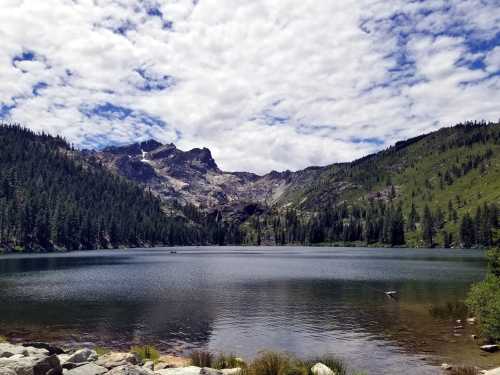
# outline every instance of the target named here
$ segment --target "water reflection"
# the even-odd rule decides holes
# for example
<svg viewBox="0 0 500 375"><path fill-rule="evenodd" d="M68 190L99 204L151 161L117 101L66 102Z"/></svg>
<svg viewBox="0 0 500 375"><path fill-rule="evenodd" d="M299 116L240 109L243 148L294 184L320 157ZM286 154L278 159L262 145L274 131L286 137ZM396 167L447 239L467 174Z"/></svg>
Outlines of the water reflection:
<svg viewBox="0 0 500 375"><path fill-rule="evenodd" d="M462 300L470 283L483 277L485 262L481 253L436 250L279 248L271 251L258 248L211 248L202 250L181 248L176 255L169 254L171 249L61 254L46 256L0 257L0 334L21 338L42 336L55 341L89 341L100 345L126 348L132 343L153 343L165 351L178 352L201 347L252 356L260 349L269 348L290 351L300 355L331 352L349 359L356 366L374 374L413 368L416 374L435 370L424 363L434 363L453 352L473 351L475 347L462 336L455 336L449 322L433 318L428 311L432 304ZM383 293L387 290L398 290L399 300L391 300Z"/></svg>

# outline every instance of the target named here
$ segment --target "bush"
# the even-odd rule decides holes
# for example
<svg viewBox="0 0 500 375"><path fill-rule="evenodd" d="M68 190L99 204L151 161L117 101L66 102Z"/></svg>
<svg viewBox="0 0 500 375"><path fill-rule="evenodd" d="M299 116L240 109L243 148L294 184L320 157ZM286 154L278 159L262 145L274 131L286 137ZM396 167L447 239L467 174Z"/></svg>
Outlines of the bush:
<svg viewBox="0 0 500 375"><path fill-rule="evenodd" d="M485 280L472 286L468 296L467 303L472 312L478 317L480 332L486 338L492 340L500 340L500 278L495 276L492 274L488 274Z"/></svg>
<svg viewBox="0 0 500 375"><path fill-rule="evenodd" d="M4 336L0 335L0 343L4 343L7 342L7 338Z"/></svg>
<svg viewBox="0 0 500 375"><path fill-rule="evenodd" d="M292 368L290 359L288 355L274 352L268 351L266 352L262 352L252 363L250 367L251 369L251 373L257 375L288 375L288 370Z"/></svg>
<svg viewBox="0 0 500 375"><path fill-rule="evenodd" d="M238 358L233 354L227 354L221 353L213 360L212 367L216 369L227 369L241 367L245 364Z"/></svg>
<svg viewBox="0 0 500 375"><path fill-rule="evenodd" d="M191 361L193 366L204 367L212 367L214 360L214 356L211 352L207 351L193 351L190 356Z"/></svg>
<svg viewBox="0 0 500 375"><path fill-rule="evenodd" d="M146 346L133 346L130 351L135 354L143 361L149 360L155 362L159 359L160 355L159 351L154 347L149 345L144 345Z"/></svg>

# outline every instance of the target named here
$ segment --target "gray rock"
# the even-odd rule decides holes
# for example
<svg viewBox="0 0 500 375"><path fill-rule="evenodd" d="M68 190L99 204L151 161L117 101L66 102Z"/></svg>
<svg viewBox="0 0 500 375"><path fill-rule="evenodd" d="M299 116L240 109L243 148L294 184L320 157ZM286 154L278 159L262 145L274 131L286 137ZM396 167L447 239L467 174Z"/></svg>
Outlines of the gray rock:
<svg viewBox="0 0 500 375"><path fill-rule="evenodd" d="M38 349L43 349L47 350L49 355L57 354L57 355L65 353L65 351L64 350L60 348L44 342L30 342L21 344L25 347L32 347Z"/></svg>
<svg viewBox="0 0 500 375"><path fill-rule="evenodd" d="M315 375L335 375L335 372L333 371L328 367L322 363L316 363L311 369L311 373Z"/></svg>
<svg viewBox="0 0 500 375"><path fill-rule="evenodd" d="M158 370L155 370L154 374L163 375L200 375L201 369L200 367L194 366L187 366L189 367L174 368L170 368Z"/></svg>
<svg viewBox="0 0 500 375"><path fill-rule="evenodd" d="M9 368L0 368L0 375L16 375L16 372L13 370Z"/></svg>
<svg viewBox="0 0 500 375"><path fill-rule="evenodd" d="M236 375L240 374L242 369L239 366L238 368L227 369L223 369L220 371L224 374L222 375Z"/></svg>
<svg viewBox="0 0 500 375"><path fill-rule="evenodd" d="M62 364L62 368L67 370L71 370L78 367L91 363L93 362L71 363L73 362L65 362Z"/></svg>
<svg viewBox="0 0 500 375"><path fill-rule="evenodd" d="M5 371L14 371L18 375L33 375L33 368L35 364L35 358L23 357L21 358L0 358L0 370Z"/></svg>
<svg viewBox="0 0 500 375"><path fill-rule="evenodd" d="M482 350L491 353L497 352L499 350L499 346L494 344L490 345L484 345L479 348Z"/></svg>
<svg viewBox="0 0 500 375"><path fill-rule="evenodd" d="M153 371L154 367L154 362L152 361L146 361L143 365L142 367L148 370Z"/></svg>
<svg viewBox="0 0 500 375"><path fill-rule="evenodd" d="M41 358L34 363L33 370L33 375L62 375L62 368L59 361L57 355L52 355L47 357Z"/></svg>
<svg viewBox="0 0 500 375"><path fill-rule="evenodd" d="M116 367L125 365L130 364L135 365L139 363L137 356L131 353L127 353L111 352L100 357L96 362L97 365L105 367L109 369Z"/></svg>
<svg viewBox="0 0 500 375"><path fill-rule="evenodd" d="M95 363L90 363L83 365L65 372L64 374L67 375L100 375L105 373L109 370L108 369L104 367L96 365Z"/></svg>
<svg viewBox="0 0 500 375"><path fill-rule="evenodd" d="M67 354L62 354L58 355L59 360L61 364L63 364L67 362L71 355Z"/></svg>
<svg viewBox="0 0 500 375"><path fill-rule="evenodd" d="M210 368L205 367L200 370L200 375L223 375L223 372L220 370L215 369L211 368Z"/></svg>
<svg viewBox="0 0 500 375"><path fill-rule="evenodd" d="M26 347L19 345L15 345L8 343L0 343L0 358L8 358L14 355L21 355L26 357L29 356L41 356L41 355L45 356L50 353L45 349L40 349L32 347Z"/></svg>
<svg viewBox="0 0 500 375"><path fill-rule="evenodd" d="M135 365L128 364L116 367L109 371L106 375L152 375L155 374L151 371L147 369L140 367L136 365Z"/></svg>
<svg viewBox="0 0 500 375"><path fill-rule="evenodd" d="M76 351L67 358L66 358L65 362L69 362L77 364L80 363L87 362L91 362L97 360L98 357L96 352L87 348L85 348Z"/></svg>

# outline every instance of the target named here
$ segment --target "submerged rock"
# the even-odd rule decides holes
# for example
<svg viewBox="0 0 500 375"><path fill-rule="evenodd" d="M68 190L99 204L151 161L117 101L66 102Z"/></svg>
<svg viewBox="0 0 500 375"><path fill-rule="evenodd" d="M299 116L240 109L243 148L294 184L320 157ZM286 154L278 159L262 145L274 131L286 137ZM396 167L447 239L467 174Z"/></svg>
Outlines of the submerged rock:
<svg viewBox="0 0 500 375"><path fill-rule="evenodd" d="M97 365L105 367L109 369L129 364L135 365L139 363L137 356L131 353L127 353L111 352L100 357L96 362Z"/></svg>
<svg viewBox="0 0 500 375"><path fill-rule="evenodd" d="M322 363L316 363L311 369L311 373L315 375L336 375L334 371L333 371L328 367Z"/></svg>
<svg viewBox="0 0 500 375"><path fill-rule="evenodd" d="M490 345L484 345L479 348L482 350L491 353L497 352L499 350L499 346L494 344Z"/></svg>
<svg viewBox="0 0 500 375"><path fill-rule="evenodd" d="M105 373L108 372L108 369L104 367L96 365L95 363L89 363L84 365L83 365L73 369L65 372L64 374L67 375L100 375Z"/></svg>

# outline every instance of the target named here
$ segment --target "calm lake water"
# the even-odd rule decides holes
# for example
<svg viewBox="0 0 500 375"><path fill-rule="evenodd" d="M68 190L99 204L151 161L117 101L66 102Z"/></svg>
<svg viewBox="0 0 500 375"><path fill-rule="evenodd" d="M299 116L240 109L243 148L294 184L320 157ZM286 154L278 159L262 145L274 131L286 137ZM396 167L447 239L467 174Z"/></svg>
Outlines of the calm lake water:
<svg viewBox="0 0 500 375"><path fill-rule="evenodd" d="M128 348L131 343L150 343L167 352L185 353L194 348L231 352L249 358L262 349L277 349L305 356L316 354L333 353L347 361L353 367L371 374L433 374L437 372L435 365L444 361L489 367L500 362L498 355L483 356L470 336L474 328L466 325L464 330L454 331L454 320L434 318L429 312L430 306L463 300L471 283L483 278L485 270L484 254L480 251L404 249L265 247L217 247L183 248L171 255L171 248L81 252L46 255L10 255L0 257L0 334L15 340L34 338L72 344L87 342L109 347ZM390 299L383 293L388 290L398 290L399 300Z"/></svg>

